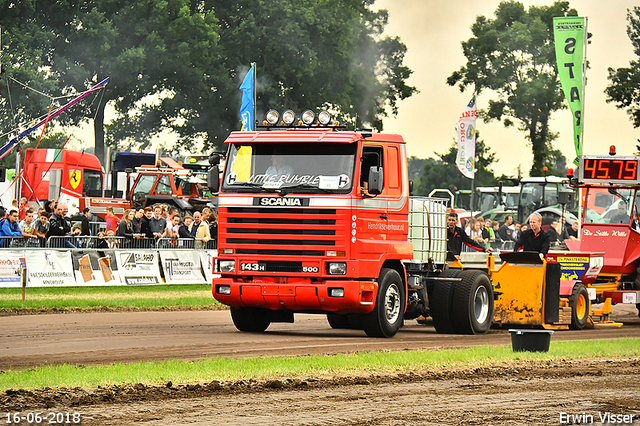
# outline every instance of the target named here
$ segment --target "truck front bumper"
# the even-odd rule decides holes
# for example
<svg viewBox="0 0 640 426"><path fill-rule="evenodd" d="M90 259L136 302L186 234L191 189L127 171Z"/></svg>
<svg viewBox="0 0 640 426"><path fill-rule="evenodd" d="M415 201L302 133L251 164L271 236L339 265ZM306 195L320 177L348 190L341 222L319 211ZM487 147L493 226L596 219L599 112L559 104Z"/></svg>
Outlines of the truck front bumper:
<svg viewBox="0 0 640 426"><path fill-rule="evenodd" d="M266 280L246 282L228 278L222 277L213 279L212 292L215 299L224 304L234 307L259 307L276 310L288 310L301 312L310 311L323 311L341 314L352 313L367 313L373 310L378 289L377 281L329 280L312 282L308 279L301 279L291 278L270 282Z"/></svg>

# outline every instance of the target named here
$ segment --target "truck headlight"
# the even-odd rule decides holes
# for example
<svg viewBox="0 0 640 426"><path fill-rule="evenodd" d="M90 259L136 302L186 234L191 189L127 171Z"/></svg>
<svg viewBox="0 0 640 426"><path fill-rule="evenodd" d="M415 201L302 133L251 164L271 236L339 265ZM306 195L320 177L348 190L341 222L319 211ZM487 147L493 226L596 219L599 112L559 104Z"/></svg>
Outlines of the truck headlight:
<svg viewBox="0 0 640 426"><path fill-rule="evenodd" d="M219 272L224 273L234 273L235 271L235 261L233 260L219 260L218 267L219 265Z"/></svg>
<svg viewBox="0 0 640 426"><path fill-rule="evenodd" d="M329 291L329 296L334 297L344 297L344 288L330 288Z"/></svg>
<svg viewBox="0 0 640 426"><path fill-rule="evenodd" d="M226 295L230 295L231 293L231 287L228 285L217 285L216 288L216 293L219 294Z"/></svg>
<svg viewBox="0 0 640 426"><path fill-rule="evenodd" d="M346 263L342 262L333 262L328 264L327 270L328 274L333 275L346 275L347 270L347 266Z"/></svg>

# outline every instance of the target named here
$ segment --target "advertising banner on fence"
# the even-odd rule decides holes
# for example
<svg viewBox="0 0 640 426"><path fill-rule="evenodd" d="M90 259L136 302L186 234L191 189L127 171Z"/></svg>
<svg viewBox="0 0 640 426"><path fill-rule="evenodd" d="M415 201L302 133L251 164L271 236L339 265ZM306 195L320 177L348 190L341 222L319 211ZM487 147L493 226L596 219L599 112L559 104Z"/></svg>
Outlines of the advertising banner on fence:
<svg viewBox="0 0 640 426"><path fill-rule="evenodd" d="M166 284L182 284L205 283L205 279L202 273L200 256L195 250L160 250L160 258Z"/></svg>
<svg viewBox="0 0 640 426"><path fill-rule="evenodd" d="M214 261L217 256L218 252L217 250L200 250L199 253L204 274L207 283L211 284L214 276L213 272L214 270ZM219 274L215 274L216 278L220 276Z"/></svg>
<svg viewBox="0 0 640 426"><path fill-rule="evenodd" d="M21 270L25 264L25 254L23 250L2 250L0 253L0 287L21 287Z"/></svg>
<svg viewBox="0 0 640 426"><path fill-rule="evenodd" d="M72 256L74 272L77 285L123 285L119 275L114 250L99 251L91 250L78 250L72 252Z"/></svg>
<svg viewBox="0 0 640 426"><path fill-rule="evenodd" d="M27 264L27 268L28 286L33 287L66 286L71 286L76 285L73 266L70 252L53 250L48 251L40 250L34 251L29 253Z"/></svg>
<svg viewBox="0 0 640 426"><path fill-rule="evenodd" d="M118 250L115 253L117 269L123 284L132 285L163 284L160 274L158 259L158 255L157 251L145 250L132 251Z"/></svg>

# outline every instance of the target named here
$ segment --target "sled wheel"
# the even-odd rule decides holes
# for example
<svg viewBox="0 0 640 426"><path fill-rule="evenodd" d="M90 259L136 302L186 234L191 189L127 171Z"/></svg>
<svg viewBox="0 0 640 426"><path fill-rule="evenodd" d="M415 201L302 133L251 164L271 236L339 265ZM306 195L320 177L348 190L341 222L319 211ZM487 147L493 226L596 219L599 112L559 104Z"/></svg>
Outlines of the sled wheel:
<svg viewBox="0 0 640 426"><path fill-rule="evenodd" d="M587 290L582 283L576 283L573 288L572 294L570 299L571 311L571 323L570 328L576 330L584 328L587 323L590 312L590 303Z"/></svg>

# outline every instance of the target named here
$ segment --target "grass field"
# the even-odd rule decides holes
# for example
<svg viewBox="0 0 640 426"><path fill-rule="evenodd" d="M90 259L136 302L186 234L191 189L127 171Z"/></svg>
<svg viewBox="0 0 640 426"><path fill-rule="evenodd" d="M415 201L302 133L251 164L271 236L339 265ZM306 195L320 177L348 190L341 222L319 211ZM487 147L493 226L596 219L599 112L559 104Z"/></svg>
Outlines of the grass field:
<svg viewBox="0 0 640 426"><path fill-rule="evenodd" d="M235 359L217 358L192 361L169 360L161 362L144 362L98 366L43 366L25 370L5 371L0 374L0 390L15 389L38 389L46 387L72 387L94 388L107 385L143 383L149 385L157 385L171 381L175 383L203 383L213 381L281 378L286 377L314 377L330 375L355 375L371 373L382 373L475 366L485 366L525 360L555 360L640 357L640 339L615 339L611 340L596 340L552 342L549 352L545 353L513 352L510 345L496 346L476 346L467 348L433 351L365 352L350 354Z"/></svg>
<svg viewBox="0 0 640 426"><path fill-rule="evenodd" d="M0 288L0 313L5 313L18 311L65 310L81 311L88 310L121 309L152 310L175 309L225 309L225 306L218 303L211 294L211 285L171 285L149 286L75 287L56 287L50 288L34 287L26 288L26 300L22 303L22 288Z"/></svg>

